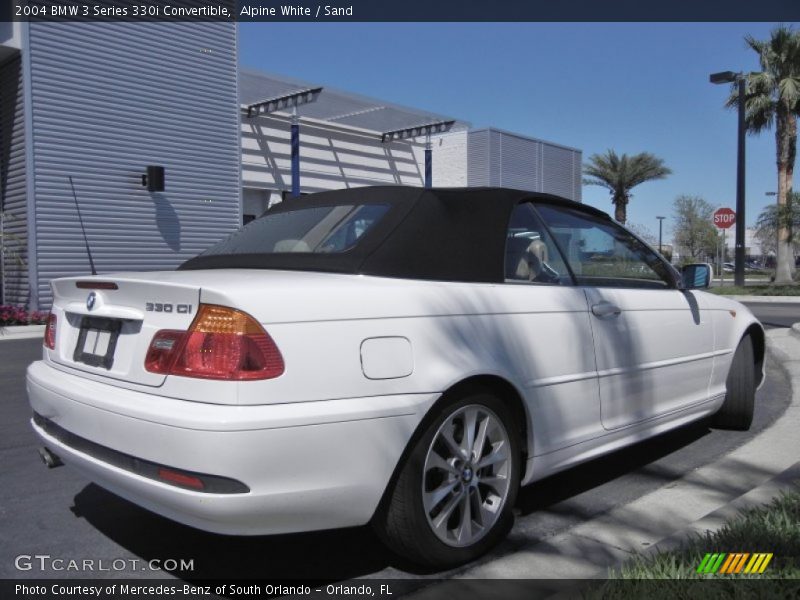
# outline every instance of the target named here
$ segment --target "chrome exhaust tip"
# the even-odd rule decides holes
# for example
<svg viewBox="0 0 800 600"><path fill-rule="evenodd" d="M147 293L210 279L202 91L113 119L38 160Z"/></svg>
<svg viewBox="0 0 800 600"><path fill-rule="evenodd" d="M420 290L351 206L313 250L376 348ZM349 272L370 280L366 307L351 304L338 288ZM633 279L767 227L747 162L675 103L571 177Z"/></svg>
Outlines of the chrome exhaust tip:
<svg viewBox="0 0 800 600"><path fill-rule="evenodd" d="M40 457L45 465L50 469L58 467L63 465L63 463L59 457L53 453L46 447L42 447L38 449Z"/></svg>

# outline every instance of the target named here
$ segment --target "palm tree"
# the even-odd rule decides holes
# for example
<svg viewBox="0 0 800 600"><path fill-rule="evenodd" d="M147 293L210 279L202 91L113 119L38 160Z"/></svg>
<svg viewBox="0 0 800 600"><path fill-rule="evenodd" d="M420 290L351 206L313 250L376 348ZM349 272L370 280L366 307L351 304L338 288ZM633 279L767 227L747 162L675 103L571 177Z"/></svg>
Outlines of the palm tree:
<svg viewBox="0 0 800 600"><path fill-rule="evenodd" d="M651 154L645 152L631 156L624 154L618 156L615 151L609 149L605 154L595 154L590 157L589 163L584 165L583 171L587 178L583 180L585 185L599 185L607 188L612 196L612 202L615 207L615 219L622 224L626 223L627 205L632 196L630 192L632 188L647 181L662 179L673 172L663 164L663 160Z"/></svg>
<svg viewBox="0 0 800 600"><path fill-rule="evenodd" d="M800 113L800 34L785 25L772 30L769 40L759 41L748 35L745 39L747 46L758 54L762 72L747 74L746 87L746 126L749 131L758 133L775 125L776 152L778 175L777 203L781 212L785 212L789 195L792 189L797 140L797 118ZM793 265L789 227L780 226L777 235L777 263L775 284L792 284ZM738 91L734 89L726 103L727 108L737 107Z"/></svg>
<svg viewBox="0 0 800 600"><path fill-rule="evenodd" d="M755 236L761 246L762 255L776 250L777 232L779 228L784 227L789 231L788 239L792 252L790 256L794 257L800 246L800 205L800 193L790 192L787 205L783 207L777 204L772 204L765 207L759 215L755 227Z"/></svg>

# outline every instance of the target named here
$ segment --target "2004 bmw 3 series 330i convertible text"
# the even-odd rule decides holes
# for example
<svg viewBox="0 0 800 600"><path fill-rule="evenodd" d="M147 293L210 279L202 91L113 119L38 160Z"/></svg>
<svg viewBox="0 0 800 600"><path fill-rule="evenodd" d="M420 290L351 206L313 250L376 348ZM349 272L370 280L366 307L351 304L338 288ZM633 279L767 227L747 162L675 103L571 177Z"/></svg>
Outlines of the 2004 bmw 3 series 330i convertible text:
<svg viewBox="0 0 800 600"><path fill-rule="evenodd" d="M45 334L43 359L29 366L27 380L34 427L50 459L60 458L103 487L157 513L206 531L246 535L293 532L372 524L391 549L419 563L444 567L472 560L507 533L518 487L642 439L713 414L717 426L744 429L750 426L756 389L763 379L764 333L756 318L741 304L697 290L708 285L708 265L691 265L681 275L646 244L598 210L552 196L505 189L426 190L401 187L373 187L321 193L284 202L173 272L127 273L53 280L54 303Z"/></svg>

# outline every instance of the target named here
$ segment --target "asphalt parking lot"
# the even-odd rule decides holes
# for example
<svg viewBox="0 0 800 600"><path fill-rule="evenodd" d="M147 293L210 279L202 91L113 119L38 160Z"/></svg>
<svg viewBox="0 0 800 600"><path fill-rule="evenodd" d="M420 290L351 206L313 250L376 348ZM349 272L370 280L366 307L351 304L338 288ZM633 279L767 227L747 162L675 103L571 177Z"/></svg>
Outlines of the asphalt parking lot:
<svg viewBox="0 0 800 600"><path fill-rule="evenodd" d="M800 304L796 303L785 303L781 302L769 303L750 303L746 301L742 303L750 308L763 324L766 329L781 327L789 327L794 323L800 321Z"/></svg>
<svg viewBox="0 0 800 600"><path fill-rule="evenodd" d="M357 577L402 579L433 576L399 560L384 549L368 527L313 533L245 538L207 534L172 522L131 504L94 485L68 467L49 470L42 466L28 422L30 414L24 388L24 368L41 354L39 339L0 342L0 411L0 458L4 467L0 479L0 578L63 577L67 578L108 577L177 578L191 581L213 578L268 578L340 581ZM518 498L516 524L507 539L486 560L510 553L533 540L544 538L648 493L727 453L752 438L784 411L788 402L788 384L781 372L770 369L766 382L759 393L754 425L750 432L715 431L702 422L646 442L524 488ZM70 560L93 560L94 570L17 569L16 556L37 554ZM157 560L166 565L168 560L193 560L193 569L175 573L148 569L147 561ZM118 570L96 571L101 560L105 566L125 566Z"/></svg>

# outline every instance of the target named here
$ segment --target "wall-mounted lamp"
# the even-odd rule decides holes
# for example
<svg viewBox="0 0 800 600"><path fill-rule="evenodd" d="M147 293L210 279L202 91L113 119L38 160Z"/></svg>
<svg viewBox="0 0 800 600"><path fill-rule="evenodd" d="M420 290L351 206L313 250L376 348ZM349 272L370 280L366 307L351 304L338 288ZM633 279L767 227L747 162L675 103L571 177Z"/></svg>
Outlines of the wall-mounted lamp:
<svg viewBox="0 0 800 600"><path fill-rule="evenodd" d="M165 168L162 166L155 166L151 165L146 167L146 173L142 175L142 186L147 188L148 192L160 192L165 190Z"/></svg>

